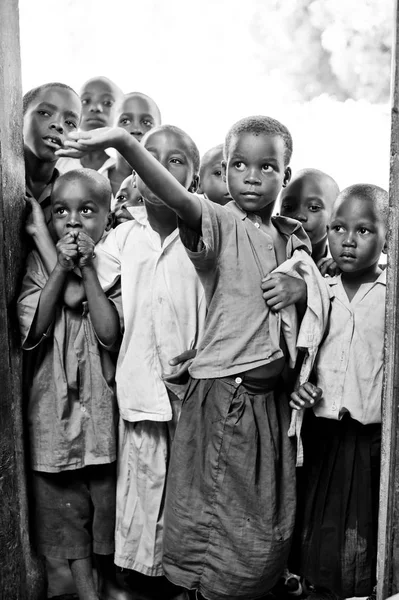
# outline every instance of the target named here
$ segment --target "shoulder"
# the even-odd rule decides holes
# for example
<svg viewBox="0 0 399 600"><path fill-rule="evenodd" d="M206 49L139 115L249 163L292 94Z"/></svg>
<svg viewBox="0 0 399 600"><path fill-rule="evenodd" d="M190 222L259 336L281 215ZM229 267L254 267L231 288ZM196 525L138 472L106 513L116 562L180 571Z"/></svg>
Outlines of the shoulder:
<svg viewBox="0 0 399 600"><path fill-rule="evenodd" d="M297 249L301 249L306 250L310 255L312 249L310 241L301 224L296 220L278 215L272 217L272 223L282 236L286 238L287 242L291 242L292 247L291 249L291 253Z"/></svg>

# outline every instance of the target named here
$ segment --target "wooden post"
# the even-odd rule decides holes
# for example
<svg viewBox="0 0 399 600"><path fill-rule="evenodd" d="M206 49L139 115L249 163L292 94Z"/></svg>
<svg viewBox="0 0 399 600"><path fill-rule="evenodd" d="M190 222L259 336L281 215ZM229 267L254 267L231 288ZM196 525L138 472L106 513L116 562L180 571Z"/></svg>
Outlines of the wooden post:
<svg viewBox="0 0 399 600"><path fill-rule="evenodd" d="M0 119L0 336L0 599L5 600L37 600L44 597L44 579L39 563L31 552L29 536L25 468L22 408L21 357L18 328L14 312L15 300L20 280L22 256L21 235L23 221L25 184L22 137L22 98L19 35L18 0L0 0L0 96L1 100Z"/></svg>
<svg viewBox="0 0 399 600"><path fill-rule="evenodd" d="M382 450L380 500L378 574L377 599L382 600L399 592L399 28L398 17L399 0L396 0L391 85L391 141L390 164L390 217L389 222L386 321L385 344L385 373L383 403L382 434Z"/></svg>

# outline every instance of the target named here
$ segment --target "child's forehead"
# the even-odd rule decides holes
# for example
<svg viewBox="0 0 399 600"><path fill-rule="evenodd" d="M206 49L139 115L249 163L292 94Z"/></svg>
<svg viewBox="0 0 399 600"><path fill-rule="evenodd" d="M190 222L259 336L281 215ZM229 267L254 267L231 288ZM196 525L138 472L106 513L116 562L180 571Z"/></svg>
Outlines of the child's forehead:
<svg viewBox="0 0 399 600"><path fill-rule="evenodd" d="M223 148L215 147L206 152L201 161L201 168L204 170L211 168L216 164L222 162L223 158Z"/></svg>
<svg viewBox="0 0 399 600"><path fill-rule="evenodd" d="M175 131L160 129L148 132L144 141L144 145L147 149L152 147L167 148L171 150L179 150L191 158L191 153L189 150L189 146L184 136Z"/></svg>
<svg viewBox="0 0 399 600"><path fill-rule="evenodd" d="M366 219L375 221L380 219L381 217L376 205L371 199L357 194L349 195L340 201L339 198L333 209L332 218L355 218L359 220Z"/></svg>
<svg viewBox="0 0 399 600"><path fill-rule="evenodd" d="M103 195L96 184L96 183L84 178L76 178L72 179L61 180L55 184L51 195L51 199L53 203L61 200L67 204L72 202L78 199L82 201L90 200L97 204L103 202Z"/></svg>
<svg viewBox="0 0 399 600"><path fill-rule="evenodd" d="M81 110L81 105L79 97L71 89L60 87L49 87L40 91L32 104L33 106L37 106L41 104L45 104L52 105L59 109L66 111L69 110L75 112L80 116Z"/></svg>
<svg viewBox="0 0 399 600"><path fill-rule="evenodd" d="M80 94L81 97L88 94L99 94L109 95L116 98L116 91L113 85L109 82L105 80L99 79L94 79L85 83L82 87Z"/></svg>
<svg viewBox="0 0 399 600"><path fill-rule="evenodd" d="M285 151L285 144L283 139L281 136L264 132L244 131L233 135L230 141L228 149L227 148L229 157L233 154L238 153L264 154L268 154L283 159Z"/></svg>
<svg viewBox="0 0 399 600"><path fill-rule="evenodd" d="M152 101L140 96L131 96L125 98L122 103L121 108L121 112L129 112L137 114L148 114L152 116L156 117L158 112L155 103Z"/></svg>

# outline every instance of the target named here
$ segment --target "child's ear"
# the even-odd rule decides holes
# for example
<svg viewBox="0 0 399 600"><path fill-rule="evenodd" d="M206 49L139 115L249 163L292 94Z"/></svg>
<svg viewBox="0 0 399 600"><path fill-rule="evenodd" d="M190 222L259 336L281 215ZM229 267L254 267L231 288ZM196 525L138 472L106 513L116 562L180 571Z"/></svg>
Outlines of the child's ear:
<svg viewBox="0 0 399 600"><path fill-rule="evenodd" d="M105 231L109 231L112 228L114 220L114 214L111 210L108 214L107 218L107 222L105 227Z"/></svg>
<svg viewBox="0 0 399 600"><path fill-rule="evenodd" d="M388 248L387 241L385 241L382 251L382 253L387 254Z"/></svg>
<svg viewBox="0 0 399 600"><path fill-rule="evenodd" d="M196 190L198 194L202 194L204 193L201 186L201 181L202 180L198 179L198 185L197 190Z"/></svg>
<svg viewBox="0 0 399 600"><path fill-rule="evenodd" d="M288 184L291 178L292 174L291 168L289 167L287 167L284 172L284 177L282 187L286 187Z"/></svg>
<svg viewBox="0 0 399 600"><path fill-rule="evenodd" d="M194 193L198 191L199 189L199 179L198 175L195 175L188 189L189 192Z"/></svg>
<svg viewBox="0 0 399 600"><path fill-rule="evenodd" d="M222 167L222 178L225 183L227 182L226 171L227 173L227 162L224 160L223 159L221 163Z"/></svg>

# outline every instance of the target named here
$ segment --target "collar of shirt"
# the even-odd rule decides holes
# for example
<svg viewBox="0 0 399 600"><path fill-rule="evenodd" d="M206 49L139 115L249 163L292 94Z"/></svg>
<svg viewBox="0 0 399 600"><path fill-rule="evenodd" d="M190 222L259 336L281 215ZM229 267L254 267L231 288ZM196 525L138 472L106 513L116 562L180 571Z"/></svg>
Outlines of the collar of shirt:
<svg viewBox="0 0 399 600"><path fill-rule="evenodd" d="M364 283L360 285L359 290L363 288L363 287L367 287L368 289L372 289L375 285L380 284L386 286L386 269L383 269L379 276L374 282ZM330 286L334 289L332 291L334 295L335 286L339 285L343 286L342 282L342 278L341 274L340 274L330 278L327 276L326 280L329 286Z"/></svg>

